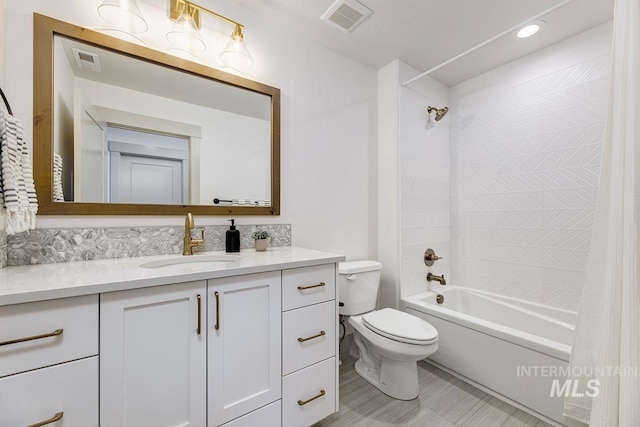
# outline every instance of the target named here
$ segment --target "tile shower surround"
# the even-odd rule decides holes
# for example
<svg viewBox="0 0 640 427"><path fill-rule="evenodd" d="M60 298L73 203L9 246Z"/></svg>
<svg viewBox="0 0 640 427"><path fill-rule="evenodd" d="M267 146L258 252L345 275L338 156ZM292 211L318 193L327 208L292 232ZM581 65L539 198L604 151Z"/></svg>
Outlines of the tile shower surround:
<svg viewBox="0 0 640 427"><path fill-rule="evenodd" d="M439 122L429 129L425 129L425 121L426 105L448 105L448 101L442 94L438 97L426 98L408 88L401 88L401 110L400 121L402 130L400 139L401 243L401 296L413 295L428 289L436 290L441 286L435 282L429 283L424 279L427 272L444 276L449 282L451 269L450 238L450 200L449 153L449 132L448 119ZM442 259L430 267L425 266L423 259L426 248L433 248Z"/></svg>
<svg viewBox="0 0 640 427"><path fill-rule="evenodd" d="M3 231L0 232L1 242L7 249L2 251L1 267L89 260L173 254L181 254L184 234L184 226L156 226L152 227L83 228L38 229L9 236ZM240 232L242 249L252 248L254 243L251 233L257 229L266 230L270 233L269 247L291 246L291 224L270 224L268 225L236 225ZM195 227L194 236L205 230L205 245L202 251L222 251L225 246L225 233L229 229L228 225L215 225L211 226Z"/></svg>
<svg viewBox="0 0 640 427"><path fill-rule="evenodd" d="M577 310L582 292L590 246L605 125L609 80L609 55L590 58L571 66L556 70L509 87L489 86L463 96L452 105L451 150L451 217L452 281L473 288L572 310Z"/></svg>

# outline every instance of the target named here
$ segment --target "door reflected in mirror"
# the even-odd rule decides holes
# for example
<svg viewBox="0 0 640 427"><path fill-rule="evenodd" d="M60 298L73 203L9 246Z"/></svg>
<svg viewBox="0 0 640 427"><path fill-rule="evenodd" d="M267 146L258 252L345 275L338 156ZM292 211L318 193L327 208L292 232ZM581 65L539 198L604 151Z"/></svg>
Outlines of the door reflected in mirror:
<svg viewBox="0 0 640 427"><path fill-rule="evenodd" d="M180 204L189 204L189 148L191 141L187 136L173 136L158 134L152 129L126 129L107 124L106 133L107 164L102 166L101 176L105 176L102 201L121 203ZM94 192L88 192L87 197L91 197ZM81 201L88 201L83 194ZM84 189L82 181L78 184Z"/></svg>
<svg viewBox="0 0 640 427"><path fill-rule="evenodd" d="M279 90L271 87L36 14L34 28L34 72L44 78L49 67L53 76L50 87L34 80L35 102L34 162L39 198L46 199L40 210L45 214L177 214L189 209L196 214L279 214Z"/></svg>

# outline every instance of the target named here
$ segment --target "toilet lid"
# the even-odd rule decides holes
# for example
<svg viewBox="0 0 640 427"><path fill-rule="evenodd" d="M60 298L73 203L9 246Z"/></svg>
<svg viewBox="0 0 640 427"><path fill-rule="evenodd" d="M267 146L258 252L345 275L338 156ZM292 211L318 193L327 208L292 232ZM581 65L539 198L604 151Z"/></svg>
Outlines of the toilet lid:
<svg viewBox="0 0 640 427"><path fill-rule="evenodd" d="M420 345L426 345L431 344L437 340L438 336L437 330L427 322L417 317L404 312L389 308L379 310L368 313L362 316L363 323L367 327L378 334L397 341Z"/></svg>
<svg viewBox="0 0 640 427"><path fill-rule="evenodd" d="M363 260L359 261L355 261L339 262L339 274L353 274L357 273L377 271L382 269L382 264L376 261L368 260Z"/></svg>

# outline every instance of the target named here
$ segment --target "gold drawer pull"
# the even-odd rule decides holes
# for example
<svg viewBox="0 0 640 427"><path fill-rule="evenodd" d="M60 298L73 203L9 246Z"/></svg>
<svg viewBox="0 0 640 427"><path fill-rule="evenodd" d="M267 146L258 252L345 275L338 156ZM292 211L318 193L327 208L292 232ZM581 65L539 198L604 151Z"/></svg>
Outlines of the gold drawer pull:
<svg viewBox="0 0 640 427"><path fill-rule="evenodd" d="M51 418L47 420L28 426L29 427L40 427L53 423L62 419L63 417L63 412L58 412Z"/></svg>
<svg viewBox="0 0 640 427"><path fill-rule="evenodd" d="M219 292L216 291L214 294L215 298L216 319L216 321L214 327L215 331L220 329L220 319L219 315L220 311L219 301L220 295L219 297Z"/></svg>
<svg viewBox="0 0 640 427"><path fill-rule="evenodd" d="M297 286L298 290L305 290L319 287L323 287L326 286L325 282L320 282L320 283L312 285L304 286Z"/></svg>
<svg viewBox="0 0 640 427"><path fill-rule="evenodd" d="M197 293L197 327L196 331L197 335L201 335L201 295Z"/></svg>
<svg viewBox="0 0 640 427"><path fill-rule="evenodd" d="M62 335L63 331L63 329L56 329L56 330L50 333L22 338L1 342L0 341L0 346L3 346L30 341L40 339L57 336Z"/></svg>
<svg viewBox="0 0 640 427"><path fill-rule="evenodd" d="M309 399L304 401L300 400L297 401L298 405L302 406L315 400L325 395L326 393L324 389L321 389L319 394Z"/></svg>
<svg viewBox="0 0 640 427"><path fill-rule="evenodd" d="M320 333L317 334L306 338L298 338L298 340L300 343L305 342L312 339L318 338L325 335L326 334L324 330L321 330Z"/></svg>

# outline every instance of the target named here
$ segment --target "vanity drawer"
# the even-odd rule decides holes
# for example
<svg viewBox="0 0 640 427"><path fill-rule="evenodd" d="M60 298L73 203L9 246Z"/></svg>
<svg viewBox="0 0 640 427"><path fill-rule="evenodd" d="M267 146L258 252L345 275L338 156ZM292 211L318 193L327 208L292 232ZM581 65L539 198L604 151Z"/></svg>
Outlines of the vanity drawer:
<svg viewBox="0 0 640 427"><path fill-rule="evenodd" d="M47 426L89 427L98 425L98 356L89 358L50 367L10 376L0 379L0 426L28 426L51 420ZM60 421L54 421L56 415L62 413Z"/></svg>
<svg viewBox="0 0 640 427"><path fill-rule="evenodd" d="M6 306L0 307L0 377L98 354L98 295L86 296Z"/></svg>
<svg viewBox="0 0 640 427"><path fill-rule="evenodd" d="M282 271L282 310L284 311L317 303L335 299L335 264L327 264L323 265L285 270Z"/></svg>
<svg viewBox="0 0 640 427"><path fill-rule="evenodd" d="M336 351L336 313L335 302L334 300L286 312L282 316L282 343L283 371L285 375L335 355Z"/></svg>
<svg viewBox="0 0 640 427"><path fill-rule="evenodd" d="M264 427L282 427L281 418L281 401L277 399L277 401L224 424L220 427L253 427L257 426Z"/></svg>
<svg viewBox="0 0 640 427"><path fill-rule="evenodd" d="M282 414L283 427L293 427L310 426L335 412L336 366L336 358L331 358L286 376L283 379Z"/></svg>

